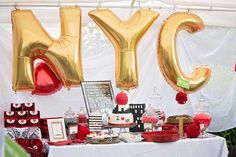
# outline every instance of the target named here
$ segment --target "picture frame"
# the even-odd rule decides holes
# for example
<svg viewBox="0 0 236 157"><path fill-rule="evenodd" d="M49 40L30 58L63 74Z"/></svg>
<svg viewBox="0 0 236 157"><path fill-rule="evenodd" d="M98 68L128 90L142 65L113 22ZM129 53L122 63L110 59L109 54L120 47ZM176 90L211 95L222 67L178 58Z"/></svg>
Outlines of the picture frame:
<svg viewBox="0 0 236 157"><path fill-rule="evenodd" d="M107 80L103 80L105 81L81 81L81 85L86 108L88 115L99 110L105 109L110 111L110 112L112 111L115 104L114 94L111 81Z"/></svg>
<svg viewBox="0 0 236 157"><path fill-rule="evenodd" d="M49 134L49 138L51 142L55 142L68 140L67 139L67 138L65 126L64 120L63 118L59 118L57 119L47 119L48 130Z"/></svg>

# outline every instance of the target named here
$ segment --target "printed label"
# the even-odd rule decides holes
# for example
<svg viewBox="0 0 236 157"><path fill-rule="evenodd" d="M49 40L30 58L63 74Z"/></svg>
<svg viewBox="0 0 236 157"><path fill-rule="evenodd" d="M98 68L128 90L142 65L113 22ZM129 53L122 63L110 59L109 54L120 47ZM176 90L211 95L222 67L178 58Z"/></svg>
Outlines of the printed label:
<svg viewBox="0 0 236 157"><path fill-rule="evenodd" d="M177 79L177 86L187 89L189 89L190 88L189 81L183 79L179 77Z"/></svg>
<svg viewBox="0 0 236 157"><path fill-rule="evenodd" d="M76 126L70 126L69 129L69 134L76 134L78 131L78 127Z"/></svg>

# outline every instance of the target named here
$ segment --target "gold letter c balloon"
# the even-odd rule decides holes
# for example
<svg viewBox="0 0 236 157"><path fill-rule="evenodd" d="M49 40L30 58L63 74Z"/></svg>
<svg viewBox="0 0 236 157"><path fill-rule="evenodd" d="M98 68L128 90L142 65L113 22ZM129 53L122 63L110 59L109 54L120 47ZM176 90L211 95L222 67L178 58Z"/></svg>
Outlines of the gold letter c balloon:
<svg viewBox="0 0 236 157"><path fill-rule="evenodd" d="M136 52L136 48L138 43L141 38L156 19L160 15L156 12L142 9L137 11L128 21L123 21L116 16L111 10L107 9L98 9L89 12L89 15L95 22L104 32L108 37L112 43L115 49L116 53L115 57L116 61L115 60L116 66L116 84L118 88L127 90L138 87L137 61Z"/></svg>
<svg viewBox="0 0 236 157"><path fill-rule="evenodd" d="M159 37L158 50L158 59L160 68L162 73L167 81L171 87L178 91L183 91L183 90L187 93L190 93L196 91L202 87L207 83L209 79L211 74L211 70L209 67L205 66L200 66L195 68L193 73L190 75L186 75L181 69L179 65L176 50L176 37L179 31L183 30L187 30L189 33L193 33L202 30L204 26L203 21L197 16L193 14L189 13L183 13L179 12L181 13L175 13L170 16L164 23L161 29ZM183 88L177 86L177 78L179 77L182 79L187 80L189 83L190 87L189 89L181 89Z"/></svg>
<svg viewBox="0 0 236 157"><path fill-rule="evenodd" d="M61 28L61 35L60 39L56 40L50 37L48 33L44 30L38 21L30 10L16 10L12 12L13 36L13 69L12 80L13 84L12 87L14 91L21 90L29 90L31 91L35 89L34 80L33 64L34 60L38 58L44 60L57 77L58 77L65 87L68 88L80 85L80 81L83 80L83 76L81 60L80 47L81 19L81 10L78 8L60 8Z"/></svg>

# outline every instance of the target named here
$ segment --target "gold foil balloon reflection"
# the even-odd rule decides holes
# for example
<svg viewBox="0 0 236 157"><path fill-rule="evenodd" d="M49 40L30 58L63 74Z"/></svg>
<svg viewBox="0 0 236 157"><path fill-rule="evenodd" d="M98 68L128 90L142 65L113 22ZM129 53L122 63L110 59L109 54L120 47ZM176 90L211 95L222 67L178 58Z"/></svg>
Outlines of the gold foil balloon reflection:
<svg viewBox="0 0 236 157"><path fill-rule="evenodd" d="M115 57L116 69L116 84L118 88L128 90L132 88L136 88L138 85L137 59L136 52L137 45L139 41L144 34L156 19L160 15L156 12L142 9L137 11L128 21L123 21L114 14L111 10L107 9L98 9L89 12L89 15L95 22L105 33L112 43L115 49L116 53ZM146 52L141 52L144 53Z"/></svg>
<svg viewBox="0 0 236 157"><path fill-rule="evenodd" d="M21 90L34 90L35 87L34 82L33 61L37 58L44 60L50 68L60 80L66 88L68 88L80 85L80 81L83 80L83 76L81 60L80 47L81 25L81 10L78 8L60 8L61 30L61 34L60 39L56 40L50 37L48 33L44 30L40 23L33 14L31 10L16 10L12 12L13 36L13 70L12 79L13 87L12 85L14 91Z"/></svg>
<svg viewBox="0 0 236 157"><path fill-rule="evenodd" d="M202 30L204 27L203 21L197 16L193 14L189 13L184 13L178 12L180 13L175 13L170 16L164 23L161 29L159 37L158 46L158 59L160 68L163 75L171 87L178 91L182 91L183 90L187 93L190 93L196 91L206 84L208 81L210 77L211 73L211 69L207 66L200 66L196 67L191 75L186 75L181 69L178 60L176 49L176 37L179 31L185 30L189 32L189 33L193 33ZM182 89L183 88L177 86L177 78L179 77L188 81L191 88L187 89Z"/></svg>

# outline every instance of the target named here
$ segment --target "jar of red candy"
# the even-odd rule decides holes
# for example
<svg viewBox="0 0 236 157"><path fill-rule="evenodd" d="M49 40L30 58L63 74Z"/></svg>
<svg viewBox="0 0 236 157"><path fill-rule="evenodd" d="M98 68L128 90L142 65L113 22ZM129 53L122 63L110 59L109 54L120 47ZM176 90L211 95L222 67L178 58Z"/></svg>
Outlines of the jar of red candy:
<svg viewBox="0 0 236 157"><path fill-rule="evenodd" d="M87 127L88 126L87 119L88 121L88 117L86 113L85 112L83 107L81 107L79 112L78 115L78 121L79 125L82 125Z"/></svg>
<svg viewBox="0 0 236 157"><path fill-rule="evenodd" d="M143 114L141 118L141 120L144 125L145 132L146 131L153 131L153 127L158 123L158 117L156 113L155 112L154 108L150 105L149 106Z"/></svg>
<svg viewBox="0 0 236 157"><path fill-rule="evenodd" d="M204 99L200 99L199 103L196 106L196 112L194 116L194 120L195 124L199 126L200 128L201 133L202 135L200 136L204 137L207 137L206 132L207 129L211 123L212 119L212 118L208 111L208 104L206 100Z"/></svg>

